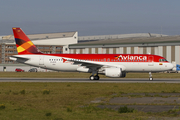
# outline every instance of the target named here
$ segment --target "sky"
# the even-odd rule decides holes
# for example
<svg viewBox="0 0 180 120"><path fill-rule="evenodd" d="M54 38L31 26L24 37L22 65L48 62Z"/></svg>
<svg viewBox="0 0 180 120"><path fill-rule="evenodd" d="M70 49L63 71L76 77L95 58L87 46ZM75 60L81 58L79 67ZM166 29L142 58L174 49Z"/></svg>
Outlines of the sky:
<svg viewBox="0 0 180 120"><path fill-rule="evenodd" d="M180 0L0 0L0 35L7 35L12 34L12 27L21 27L26 34L50 33L59 32L63 32L78 31L79 36L107 35L119 34L142 33L153 33L171 35L180 35Z"/></svg>

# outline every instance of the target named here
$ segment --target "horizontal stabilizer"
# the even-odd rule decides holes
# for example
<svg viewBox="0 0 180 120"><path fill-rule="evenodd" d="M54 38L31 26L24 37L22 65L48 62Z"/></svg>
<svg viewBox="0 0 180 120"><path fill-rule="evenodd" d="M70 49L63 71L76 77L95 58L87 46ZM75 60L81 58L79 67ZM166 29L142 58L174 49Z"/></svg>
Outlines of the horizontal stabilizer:
<svg viewBox="0 0 180 120"><path fill-rule="evenodd" d="M20 57L14 56L10 56L9 59L22 63L23 63L29 60L29 58Z"/></svg>

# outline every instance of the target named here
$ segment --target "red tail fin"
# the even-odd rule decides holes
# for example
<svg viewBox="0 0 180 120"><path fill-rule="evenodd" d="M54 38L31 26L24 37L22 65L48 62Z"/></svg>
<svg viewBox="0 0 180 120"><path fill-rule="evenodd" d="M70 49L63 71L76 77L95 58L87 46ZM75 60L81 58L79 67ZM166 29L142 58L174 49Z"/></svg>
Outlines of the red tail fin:
<svg viewBox="0 0 180 120"><path fill-rule="evenodd" d="M13 30L15 40L18 54L42 54L31 41L22 30L21 28L12 28Z"/></svg>

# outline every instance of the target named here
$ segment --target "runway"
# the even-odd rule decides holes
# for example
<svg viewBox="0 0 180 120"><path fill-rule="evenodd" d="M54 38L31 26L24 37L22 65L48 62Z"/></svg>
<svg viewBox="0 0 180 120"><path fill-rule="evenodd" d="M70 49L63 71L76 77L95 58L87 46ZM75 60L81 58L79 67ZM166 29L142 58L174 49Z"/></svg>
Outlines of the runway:
<svg viewBox="0 0 180 120"><path fill-rule="evenodd" d="M122 78L116 79L118 78L102 78L99 80L94 80L92 81L87 78L88 79L84 78L0 78L0 82L77 82L82 83L80 82L87 83L180 83L180 78L175 79L173 78L154 78L154 80L150 82L148 78Z"/></svg>

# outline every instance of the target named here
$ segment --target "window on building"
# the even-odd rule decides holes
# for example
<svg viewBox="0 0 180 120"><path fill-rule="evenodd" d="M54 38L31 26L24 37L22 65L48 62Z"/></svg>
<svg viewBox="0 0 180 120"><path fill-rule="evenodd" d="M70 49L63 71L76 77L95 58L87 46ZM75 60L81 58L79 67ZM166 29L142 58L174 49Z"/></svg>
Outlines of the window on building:
<svg viewBox="0 0 180 120"><path fill-rule="evenodd" d="M13 49L14 46L8 46L8 48Z"/></svg>
<svg viewBox="0 0 180 120"><path fill-rule="evenodd" d="M60 50L61 49L63 48L61 47L56 47L56 49Z"/></svg>
<svg viewBox="0 0 180 120"><path fill-rule="evenodd" d="M40 46L39 45L38 49L44 49L44 47Z"/></svg>
<svg viewBox="0 0 180 120"><path fill-rule="evenodd" d="M9 51L7 52L9 53L13 53L13 51L11 50Z"/></svg>
<svg viewBox="0 0 180 120"><path fill-rule="evenodd" d="M49 49L49 47L44 47L44 49Z"/></svg>

